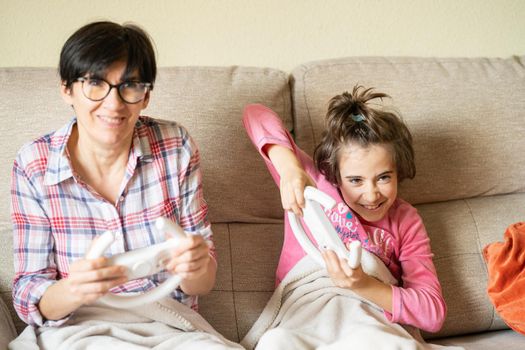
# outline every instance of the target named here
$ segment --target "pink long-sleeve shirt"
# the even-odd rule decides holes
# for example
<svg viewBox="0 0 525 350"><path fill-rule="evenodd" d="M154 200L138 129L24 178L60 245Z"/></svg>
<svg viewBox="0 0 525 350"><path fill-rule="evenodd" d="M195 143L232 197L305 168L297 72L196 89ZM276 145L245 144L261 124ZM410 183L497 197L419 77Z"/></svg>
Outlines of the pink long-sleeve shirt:
<svg viewBox="0 0 525 350"><path fill-rule="evenodd" d="M429 239L421 218L415 208L398 197L384 218L375 222L369 222L355 215L345 203L338 190L315 168L312 158L298 147L277 114L262 104L247 105L244 111L243 122L248 135L262 156L275 182L279 185L279 175L265 152L265 146L274 144L283 146L292 150L317 187L334 198L338 204L327 214L329 218L342 240L347 245L353 240L359 240L364 248L378 256L385 264L399 282L399 286L392 286L393 300L392 313L384 311L385 316L392 322L411 325L429 332L436 332L442 327L446 314L446 306L433 262ZM286 215L285 216L284 242L276 274L278 284L300 259L306 254L294 236Z"/></svg>

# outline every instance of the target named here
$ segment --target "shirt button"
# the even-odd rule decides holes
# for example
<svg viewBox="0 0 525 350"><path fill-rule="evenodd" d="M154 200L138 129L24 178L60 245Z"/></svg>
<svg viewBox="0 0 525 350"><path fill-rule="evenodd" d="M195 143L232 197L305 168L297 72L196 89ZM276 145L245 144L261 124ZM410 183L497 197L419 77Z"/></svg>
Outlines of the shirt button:
<svg viewBox="0 0 525 350"><path fill-rule="evenodd" d="M119 200L121 202L123 202L125 198L123 197L125 196L121 196Z"/></svg>

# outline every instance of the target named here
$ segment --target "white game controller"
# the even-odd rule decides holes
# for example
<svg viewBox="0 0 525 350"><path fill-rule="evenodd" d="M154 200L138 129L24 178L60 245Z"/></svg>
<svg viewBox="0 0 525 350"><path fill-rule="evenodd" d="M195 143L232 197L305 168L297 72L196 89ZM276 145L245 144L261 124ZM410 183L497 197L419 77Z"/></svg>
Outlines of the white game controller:
<svg viewBox="0 0 525 350"><path fill-rule="evenodd" d="M157 273L164 269L163 263L165 259L169 258L170 251L177 246L180 238L184 238L186 235L180 226L168 219L161 217L155 221L155 228L160 232L166 232L171 233L174 237L155 245L115 255L109 258L109 265L120 265L126 267L126 274L129 280L141 278ZM127 308L153 302L172 293L180 285L182 278L177 275L172 275L164 282L155 288L143 294L113 294L109 293L98 299L103 303L107 305L119 308ZM94 259L102 256L107 249L113 242L115 238L113 232L106 230L97 240L86 257L88 259Z"/></svg>
<svg viewBox="0 0 525 350"><path fill-rule="evenodd" d="M323 247L334 251L338 256L347 260L350 267L354 269L361 265L364 272L388 284L397 285L398 281L393 277L391 273L381 260L375 255L363 249L360 242L356 240L351 242L348 251L346 248L325 213L321 206L329 210L335 206L336 202L332 197L314 187L307 186L304 191L305 205L303 212L303 220L316 242L318 247ZM288 217L293 233L304 250L308 254L321 266L325 266L324 260L321 255L318 249L312 242L304 231L300 218L289 210Z"/></svg>

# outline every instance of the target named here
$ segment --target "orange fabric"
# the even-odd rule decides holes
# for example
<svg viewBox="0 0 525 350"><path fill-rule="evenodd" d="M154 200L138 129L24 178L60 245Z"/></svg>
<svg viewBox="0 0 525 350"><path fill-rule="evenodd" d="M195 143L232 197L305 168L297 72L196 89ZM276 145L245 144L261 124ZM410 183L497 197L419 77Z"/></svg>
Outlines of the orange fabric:
<svg viewBox="0 0 525 350"><path fill-rule="evenodd" d="M488 269L488 285L487 290L490 298L498 313L510 328L520 333L525 334L525 222L519 222L508 227L504 235L505 242L497 242L489 244L484 248L483 253Z"/></svg>

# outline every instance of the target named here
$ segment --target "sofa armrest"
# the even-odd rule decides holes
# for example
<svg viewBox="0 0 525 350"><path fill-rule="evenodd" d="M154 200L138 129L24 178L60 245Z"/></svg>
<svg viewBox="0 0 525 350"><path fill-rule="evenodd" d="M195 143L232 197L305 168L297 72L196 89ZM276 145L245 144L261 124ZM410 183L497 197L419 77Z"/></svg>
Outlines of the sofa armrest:
<svg viewBox="0 0 525 350"><path fill-rule="evenodd" d="M17 335L11 315L7 307L0 297L0 349L7 349L7 346Z"/></svg>

